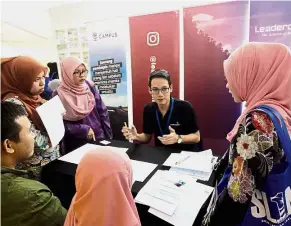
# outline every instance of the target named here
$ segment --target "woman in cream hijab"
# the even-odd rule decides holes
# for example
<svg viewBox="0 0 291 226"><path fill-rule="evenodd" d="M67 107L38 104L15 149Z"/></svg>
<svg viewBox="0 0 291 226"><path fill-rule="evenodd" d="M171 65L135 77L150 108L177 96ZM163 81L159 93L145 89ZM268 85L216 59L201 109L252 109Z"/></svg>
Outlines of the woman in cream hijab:
<svg viewBox="0 0 291 226"><path fill-rule="evenodd" d="M133 174L129 158L126 155L122 156L107 149L105 150L93 150L84 156L78 166L75 181L76 179L76 193L72 201L64 226L126 226L139 226L141 225L137 210L131 193L131 188L133 180Z"/></svg>

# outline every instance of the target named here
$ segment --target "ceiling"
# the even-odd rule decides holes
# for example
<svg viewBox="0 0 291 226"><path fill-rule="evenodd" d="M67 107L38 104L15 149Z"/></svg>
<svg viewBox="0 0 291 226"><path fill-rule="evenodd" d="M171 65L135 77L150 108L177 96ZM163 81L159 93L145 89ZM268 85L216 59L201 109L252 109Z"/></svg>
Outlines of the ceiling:
<svg viewBox="0 0 291 226"><path fill-rule="evenodd" d="M75 0L71 1L67 0L68 1L16 1L2 1L1 9L1 43L19 43L28 42L32 43L45 41L51 38L52 34L52 29L51 20L49 12L50 9L66 5L67 4L73 4L77 2L82 2L79 0Z"/></svg>
<svg viewBox="0 0 291 226"><path fill-rule="evenodd" d="M73 13L81 13L78 3L91 3L94 1L84 0L66 0L62 1L46 0L25 0L27 1L19 0L15 1L15 0L10 1L6 0L2 1L0 0L1 8L2 6L1 15L1 43L11 44L16 43L21 43L26 44L31 43L35 44L36 43L42 44L49 40L53 40L53 33L51 13L52 9L58 12L60 16L56 19L63 25L71 21L64 17L71 17L72 11L73 9ZM90 14L93 19L98 17L102 19L102 14L106 19L110 13L114 16L116 12L123 15L120 11L114 10L108 0L95 0L100 15ZM145 7L143 6L148 6L149 10L158 9L157 5L148 4L148 2L144 0L136 0L132 3L136 3L136 6L140 5L140 7L135 7L134 12L142 14ZM193 1L186 1L182 4L177 1L167 1L167 5L173 5L173 8L179 8L178 6L193 4L193 5L202 4L203 1L191 0ZM106 10L100 10L98 6L102 1L102 7L106 9ZM134 10L124 10L126 15ZM81 15L76 15L71 19L75 19ZM58 21L54 21L54 26L58 25ZM95 12L95 9L90 9L89 11ZM124 3L131 4L130 2L124 1ZM163 9L166 5L161 4ZM111 7L111 12L105 11L108 9L110 10ZM224 0L215 0L218 2ZM70 5L74 7L65 7ZM78 8L75 10L72 8ZM73 5L76 4L76 7Z"/></svg>

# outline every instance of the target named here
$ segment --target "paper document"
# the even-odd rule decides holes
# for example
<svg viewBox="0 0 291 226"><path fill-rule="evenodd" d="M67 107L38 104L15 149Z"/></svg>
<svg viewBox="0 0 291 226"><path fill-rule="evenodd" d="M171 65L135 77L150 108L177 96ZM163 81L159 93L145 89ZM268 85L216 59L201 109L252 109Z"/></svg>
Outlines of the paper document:
<svg viewBox="0 0 291 226"><path fill-rule="evenodd" d="M211 159L212 161L212 156L209 156L193 155L191 156L190 156L186 159L178 164L174 165L174 167L182 168L187 169L196 170L206 172L208 172L212 170L212 166Z"/></svg>
<svg viewBox="0 0 291 226"><path fill-rule="evenodd" d="M53 147L54 147L59 144L65 133L65 130L63 120L63 114L65 113L65 109L61 101L58 96L56 96L51 99L35 109L38 113L45 127L51 142L52 146Z"/></svg>
<svg viewBox="0 0 291 226"><path fill-rule="evenodd" d="M202 171L206 172L210 171L212 167L212 163L211 163L213 156L212 157L212 152L209 153L209 151L205 152L184 152L184 151L180 153L172 153L164 163L163 165L167 166L184 168L185 169L189 169Z"/></svg>
<svg viewBox="0 0 291 226"><path fill-rule="evenodd" d="M151 195L147 193L146 193L139 197L138 202L139 203L152 207L168 215L172 216L174 213L178 205L179 204L172 203L167 201L162 198Z"/></svg>
<svg viewBox="0 0 291 226"><path fill-rule="evenodd" d="M212 155L212 151L211 149L200 152L193 152L183 151L180 153L172 153L169 157L165 162L164 165L168 166L172 166L171 167L170 171L179 173L189 175L201 180L207 181L210 177L213 170L213 167L217 160L219 158Z"/></svg>
<svg viewBox="0 0 291 226"><path fill-rule="evenodd" d="M175 212L172 216L170 216L156 209L152 208L149 209L149 212L154 215L176 226L192 226L202 206L209 196L213 190L213 188L193 181L191 183L185 184L185 192L180 202L180 203Z"/></svg>
<svg viewBox="0 0 291 226"><path fill-rule="evenodd" d="M186 156L182 155L179 153L171 153L170 155L163 164L163 165L168 166L175 166L176 164L177 163L182 160L186 158Z"/></svg>
<svg viewBox="0 0 291 226"><path fill-rule="evenodd" d="M128 148L117 147L109 146L105 146L95 145L98 146L100 148L102 148L102 150L107 149L114 152L121 153L125 154L128 150Z"/></svg>
<svg viewBox="0 0 291 226"><path fill-rule="evenodd" d="M188 169L179 168L175 167L171 167L170 170L171 172L175 172L181 174L188 175L200 180L207 181L209 180L212 173L212 171L206 172L194 170ZM215 156L214 158L216 158Z"/></svg>
<svg viewBox="0 0 291 226"><path fill-rule="evenodd" d="M131 160L131 163L133 171L133 176L135 181L138 181L143 182L148 176L157 166L157 164L155 164L144 162L133 160Z"/></svg>
<svg viewBox="0 0 291 226"><path fill-rule="evenodd" d="M102 144L107 145L111 143L112 142L104 140L99 142Z"/></svg>
<svg viewBox="0 0 291 226"><path fill-rule="evenodd" d="M196 181L196 180L188 176L178 174L174 172L164 171L158 170L155 174L141 190L136 197L135 201L142 204L147 205L164 213L170 216L172 216L175 212L180 203L184 193L185 188L185 184L187 184L191 181Z"/></svg>
<svg viewBox="0 0 291 226"><path fill-rule="evenodd" d="M196 156L194 155L207 156L213 156L212 151L213 150L209 149L204 151L198 152L193 152L185 151L181 151L181 154L184 155L191 155L192 157L192 155Z"/></svg>
<svg viewBox="0 0 291 226"><path fill-rule="evenodd" d="M77 149L59 158L58 160L60 160L76 164L80 164L79 163L82 158L88 151L95 150L95 151L107 149L110 151L111 151L123 154L129 149L125 148L121 148L106 146L102 146L88 143Z"/></svg>

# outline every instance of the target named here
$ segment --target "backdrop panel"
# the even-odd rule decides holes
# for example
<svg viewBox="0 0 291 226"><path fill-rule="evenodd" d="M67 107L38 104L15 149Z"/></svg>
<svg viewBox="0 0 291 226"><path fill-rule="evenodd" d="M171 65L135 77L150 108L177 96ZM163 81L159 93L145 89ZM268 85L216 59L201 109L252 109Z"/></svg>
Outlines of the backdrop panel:
<svg viewBox="0 0 291 226"><path fill-rule="evenodd" d="M99 91L104 102L108 108L113 135L114 139L124 140L121 129L125 122L128 122L128 103L127 82L126 59L126 44L129 37L129 28L128 19L113 19L115 20L110 20L93 23L89 25L89 30L90 34L89 41L89 45L90 63L92 80Z"/></svg>
<svg viewBox="0 0 291 226"><path fill-rule="evenodd" d="M255 1L251 2L250 9L250 41L263 42L272 42L283 43L291 48L291 1Z"/></svg>
<svg viewBox="0 0 291 226"><path fill-rule="evenodd" d="M211 148L214 152L221 153L227 149L228 145L226 138L227 133L231 130L240 114L241 108L241 104L235 104L231 96L225 86L226 85L223 68L223 61L228 58L230 52L239 46L248 39L248 2L229 2L226 3L187 8L184 9L184 33L185 81L185 99L191 102L197 114L198 120L203 141L204 148Z"/></svg>
<svg viewBox="0 0 291 226"><path fill-rule="evenodd" d="M174 88L173 92L173 96L179 98L179 15L178 11L168 12L148 15L132 17L130 19L131 58L132 72L133 111L133 122L140 133L142 130L142 125L143 109L145 104L151 102L152 98L148 92L148 77L152 70L164 68L170 73Z"/></svg>

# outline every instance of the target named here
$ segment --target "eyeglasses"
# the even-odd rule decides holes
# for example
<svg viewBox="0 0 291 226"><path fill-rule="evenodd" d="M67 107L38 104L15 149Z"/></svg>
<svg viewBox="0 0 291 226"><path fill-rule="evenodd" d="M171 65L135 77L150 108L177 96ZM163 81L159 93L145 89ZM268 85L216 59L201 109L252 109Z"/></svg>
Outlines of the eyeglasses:
<svg viewBox="0 0 291 226"><path fill-rule="evenodd" d="M164 94L168 93L170 88L169 87L165 88L167 87L164 87L160 89L156 88L151 89L152 93L155 94L159 94L160 91L163 95Z"/></svg>
<svg viewBox="0 0 291 226"><path fill-rule="evenodd" d="M87 75L88 74L88 70L85 70L81 71L76 71L72 74L75 76L77 76L81 77L81 75Z"/></svg>

